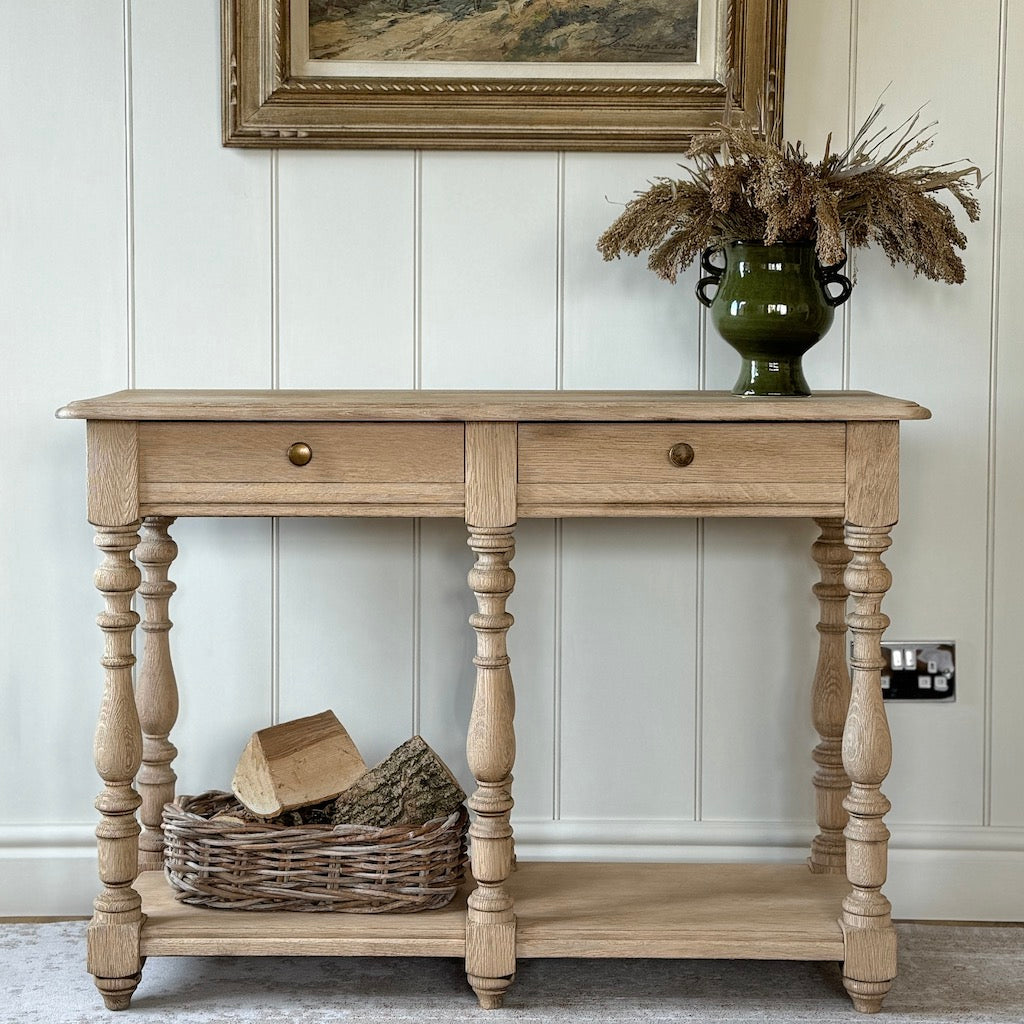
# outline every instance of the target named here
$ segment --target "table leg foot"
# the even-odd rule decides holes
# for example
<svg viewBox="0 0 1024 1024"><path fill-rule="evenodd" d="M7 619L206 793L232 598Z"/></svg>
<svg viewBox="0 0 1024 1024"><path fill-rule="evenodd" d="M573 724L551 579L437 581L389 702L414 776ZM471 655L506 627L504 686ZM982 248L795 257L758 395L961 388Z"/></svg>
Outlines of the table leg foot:
<svg viewBox="0 0 1024 1024"><path fill-rule="evenodd" d="M840 926L844 936L845 952L843 967L843 983L857 1010L864 1013L874 1013L879 1011L897 973L897 936L891 921L887 917L870 919L870 926L853 926L840 919Z"/></svg>
<svg viewBox="0 0 1024 1024"><path fill-rule="evenodd" d="M102 997L106 1009L113 1011L128 1010L133 995L141 979L141 972L126 978L95 978L95 984Z"/></svg>
<svg viewBox="0 0 1024 1024"><path fill-rule="evenodd" d="M503 978L485 978L472 975L467 975L468 981L476 994L481 1008L486 1009L498 1009L502 1007L505 994L514 979L514 975Z"/></svg>
<svg viewBox="0 0 1024 1024"><path fill-rule="evenodd" d="M862 1013L878 1013L881 1009L884 998L891 988L891 981L885 982L864 982L844 977L843 982L856 1010Z"/></svg>

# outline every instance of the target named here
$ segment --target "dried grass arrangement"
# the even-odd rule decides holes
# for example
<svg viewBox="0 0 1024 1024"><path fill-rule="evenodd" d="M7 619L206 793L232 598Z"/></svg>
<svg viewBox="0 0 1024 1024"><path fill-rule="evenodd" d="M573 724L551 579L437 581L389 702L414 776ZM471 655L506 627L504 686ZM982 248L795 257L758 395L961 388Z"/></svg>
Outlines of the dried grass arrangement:
<svg viewBox="0 0 1024 1024"><path fill-rule="evenodd" d="M980 207L973 193L982 181L980 169L963 161L935 166L907 166L912 158L932 145L934 124L920 126L920 111L892 131L877 124L884 106L877 104L844 151L832 152L829 134L822 159L813 163L801 142L789 143L757 131L752 123L718 124L711 133L695 138L687 154L693 161L682 180L660 178L626 205L625 210L599 238L598 247L606 260L649 251L648 267L670 283L707 247L722 247L732 241L774 243L815 242L819 262L826 267L843 261L846 249L878 244L893 264L904 263L930 279L962 284L966 270L959 255L967 241L949 209L935 195L948 192L962 207L971 221L978 220Z"/></svg>

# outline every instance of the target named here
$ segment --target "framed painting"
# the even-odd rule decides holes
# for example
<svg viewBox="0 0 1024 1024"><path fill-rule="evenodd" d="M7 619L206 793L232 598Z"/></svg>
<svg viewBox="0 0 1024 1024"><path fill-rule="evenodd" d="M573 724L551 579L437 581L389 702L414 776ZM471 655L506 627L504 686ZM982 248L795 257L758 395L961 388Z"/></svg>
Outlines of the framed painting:
<svg viewBox="0 0 1024 1024"><path fill-rule="evenodd" d="M634 151L678 151L717 120L742 111L771 125L781 122L787 0L222 0L223 141L233 146Z"/></svg>

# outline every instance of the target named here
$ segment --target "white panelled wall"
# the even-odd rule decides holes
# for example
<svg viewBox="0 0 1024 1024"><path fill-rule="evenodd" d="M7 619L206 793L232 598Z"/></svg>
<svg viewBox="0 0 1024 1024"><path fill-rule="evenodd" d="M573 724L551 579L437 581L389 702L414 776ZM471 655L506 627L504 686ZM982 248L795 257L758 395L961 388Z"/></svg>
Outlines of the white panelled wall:
<svg viewBox="0 0 1024 1024"><path fill-rule="evenodd" d="M0 915L86 914L94 888L91 738L101 684L90 528L85 524L84 431L52 417L64 401L128 387L724 388L733 383L737 357L705 329L691 271L673 289L633 260L602 264L594 240L622 202L654 175L674 173L680 155L228 151L219 145L219 6L211 1L0 0L6 55L0 66L0 344L3 352L0 523ZM896 757L884 790L893 802L890 894L898 917L1024 920L1024 693L1020 631L1024 553L1017 527L1024 504L1024 352L1014 314L1024 233L1024 8L1011 0L940 0L790 0L785 131L819 153L828 130L841 141L885 87L890 123L923 103L940 125L934 161L968 157L985 169L982 222L968 228L967 283L958 289L918 279L872 252L858 254L855 296L807 364L812 386L866 388L922 402L935 418L903 427L903 521L894 533L890 636L958 641L958 701L951 705L889 707ZM522 857L798 858L814 832L809 693L816 655L811 523L709 520L525 522L518 530L516 624L509 640L518 695L515 823ZM176 740L181 791L224 786L251 730L332 706L371 761L419 730L468 782L463 745L473 679L465 530L456 521L178 521L172 645L183 698Z"/></svg>

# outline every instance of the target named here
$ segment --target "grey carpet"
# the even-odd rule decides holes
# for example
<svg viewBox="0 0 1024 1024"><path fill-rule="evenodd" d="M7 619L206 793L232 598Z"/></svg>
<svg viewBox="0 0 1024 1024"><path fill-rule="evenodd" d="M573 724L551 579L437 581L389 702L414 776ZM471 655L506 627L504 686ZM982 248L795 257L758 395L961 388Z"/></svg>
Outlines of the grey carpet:
<svg viewBox="0 0 1024 1024"><path fill-rule="evenodd" d="M524 960L502 1011L481 1011L466 984L461 963L454 959L316 958L150 958L130 1011L115 1016L105 1011L84 967L84 922L0 925L0 1020L5 1024L71 1024L155 1022L162 1024L293 1024L462 1021L527 1024L618 1024L622 1022L713 1022L717 1024L854 1024L871 1020L854 1012L843 990L837 965L778 962ZM880 1016L878 1024L1024 1024L1024 928L900 925L900 974Z"/></svg>

